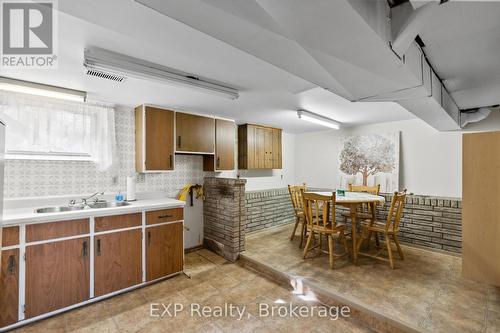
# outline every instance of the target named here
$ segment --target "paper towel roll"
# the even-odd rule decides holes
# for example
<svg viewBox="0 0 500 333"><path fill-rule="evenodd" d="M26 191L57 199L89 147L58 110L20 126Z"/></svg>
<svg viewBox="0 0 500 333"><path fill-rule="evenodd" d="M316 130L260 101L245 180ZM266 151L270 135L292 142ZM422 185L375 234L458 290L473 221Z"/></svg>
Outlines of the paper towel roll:
<svg viewBox="0 0 500 333"><path fill-rule="evenodd" d="M130 176L128 177L127 178L127 201L132 201L136 200L136 179L134 176Z"/></svg>

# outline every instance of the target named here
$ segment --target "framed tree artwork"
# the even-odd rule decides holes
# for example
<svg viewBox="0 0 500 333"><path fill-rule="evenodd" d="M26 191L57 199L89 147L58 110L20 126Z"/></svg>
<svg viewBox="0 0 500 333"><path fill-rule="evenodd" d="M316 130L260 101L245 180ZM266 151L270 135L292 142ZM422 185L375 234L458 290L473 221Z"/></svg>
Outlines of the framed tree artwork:
<svg viewBox="0 0 500 333"><path fill-rule="evenodd" d="M380 184L382 192L386 193L398 190L399 186L399 152L400 132L382 134L367 134L352 136L340 137L340 143L338 173L339 175L338 188L347 188L348 184L371 186Z"/></svg>

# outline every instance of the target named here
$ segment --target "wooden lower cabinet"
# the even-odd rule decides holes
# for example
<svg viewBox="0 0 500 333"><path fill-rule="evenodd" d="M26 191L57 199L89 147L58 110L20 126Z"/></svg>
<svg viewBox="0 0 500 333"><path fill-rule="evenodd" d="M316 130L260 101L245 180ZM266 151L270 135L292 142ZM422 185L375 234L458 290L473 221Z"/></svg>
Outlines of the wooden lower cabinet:
<svg viewBox="0 0 500 333"><path fill-rule="evenodd" d="M6 250L2 251L1 264L0 289L0 327L6 326L14 323L18 321L19 286L19 249L13 249L11 250Z"/></svg>
<svg viewBox="0 0 500 333"><path fill-rule="evenodd" d="M174 223L163 225L150 227L146 229L146 278L148 282L183 270L183 223Z"/></svg>
<svg viewBox="0 0 500 333"><path fill-rule="evenodd" d="M29 318L85 301L89 299L89 237L53 242L37 245L26 246L26 252L25 311L25 317Z"/></svg>
<svg viewBox="0 0 500 333"><path fill-rule="evenodd" d="M135 285L142 283L142 229L136 229L134 230L124 231L95 236L94 253L94 295L97 297Z"/></svg>

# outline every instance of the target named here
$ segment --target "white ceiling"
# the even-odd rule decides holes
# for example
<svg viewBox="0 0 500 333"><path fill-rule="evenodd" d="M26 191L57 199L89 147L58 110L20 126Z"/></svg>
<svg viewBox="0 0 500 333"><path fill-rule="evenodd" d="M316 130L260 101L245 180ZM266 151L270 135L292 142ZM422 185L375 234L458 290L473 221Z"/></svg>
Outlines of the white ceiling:
<svg viewBox="0 0 500 333"><path fill-rule="evenodd" d="M59 0L59 68L55 70L2 70L0 75L87 91L89 98L132 107L142 103L146 103L234 118L240 123L249 122L279 126L290 132L298 132L325 128L298 120L294 110L304 108L331 117L348 125L362 124L414 118L410 113L395 103L352 103L301 78L224 42L130 0L89 0L83 1ZM135 79L128 79L123 84L86 76L83 65L83 49L87 46L96 46L132 56L226 83L240 90L240 98L233 101L186 88L166 85ZM248 1L247 10L255 16L251 18L278 34L284 33L280 27L260 12ZM335 79L319 69L315 74L319 80L336 85ZM308 64L302 69L320 67L310 56L299 60ZM254 37L258 38L260 31L256 30ZM237 0L242 6L245 1ZM210 3L217 0L205 0ZM291 55L290 60L296 59Z"/></svg>
<svg viewBox="0 0 500 333"><path fill-rule="evenodd" d="M424 50L431 64L443 81L445 86L461 109L500 104L500 1L460 1L452 0L442 6L438 6L432 18L419 34L426 45Z"/></svg>

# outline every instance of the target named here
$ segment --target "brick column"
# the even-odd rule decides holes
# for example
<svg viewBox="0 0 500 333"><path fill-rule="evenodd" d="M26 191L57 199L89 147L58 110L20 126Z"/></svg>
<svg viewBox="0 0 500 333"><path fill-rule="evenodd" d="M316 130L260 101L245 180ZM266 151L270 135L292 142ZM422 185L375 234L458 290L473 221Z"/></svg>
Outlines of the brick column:
<svg viewBox="0 0 500 333"><path fill-rule="evenodd" d="M246 180L229 178L206 177L204 180L204 191L205 195L204 208L204 245L209 249L219 254L228 260L232 261L236 261L240 252L245 250L246 205L245 194L245 186Z"/></svg>

